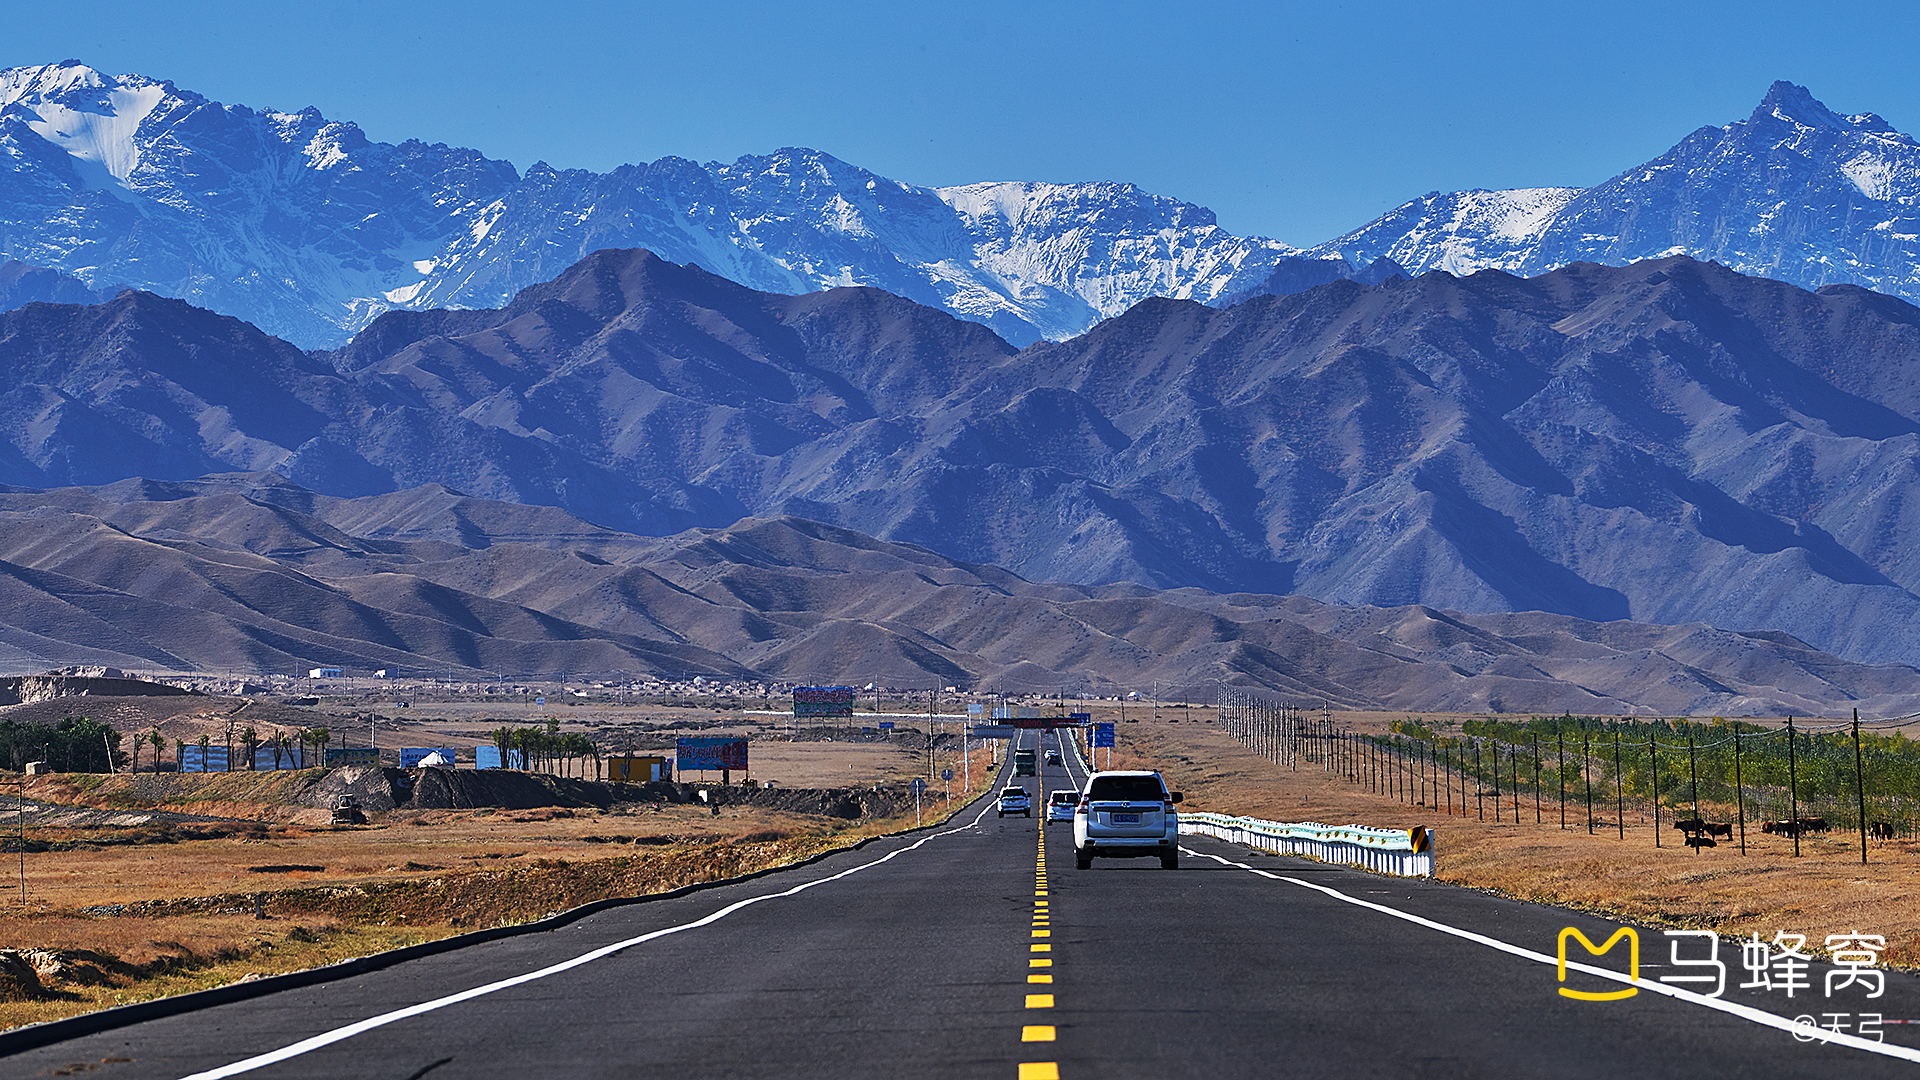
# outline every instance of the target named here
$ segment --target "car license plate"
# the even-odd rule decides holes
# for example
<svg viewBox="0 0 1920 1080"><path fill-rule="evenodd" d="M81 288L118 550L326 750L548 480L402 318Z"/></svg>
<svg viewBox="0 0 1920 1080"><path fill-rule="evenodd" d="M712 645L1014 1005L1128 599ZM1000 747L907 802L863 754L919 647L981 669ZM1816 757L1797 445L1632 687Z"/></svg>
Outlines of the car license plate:
<svg viewBox="0 0 1920 1080"><path fill-rule="evenodd" d="M1114 813L1111 817L1112 822L1116 824L1139 824L1142 816L1138 813Z"/></svg>

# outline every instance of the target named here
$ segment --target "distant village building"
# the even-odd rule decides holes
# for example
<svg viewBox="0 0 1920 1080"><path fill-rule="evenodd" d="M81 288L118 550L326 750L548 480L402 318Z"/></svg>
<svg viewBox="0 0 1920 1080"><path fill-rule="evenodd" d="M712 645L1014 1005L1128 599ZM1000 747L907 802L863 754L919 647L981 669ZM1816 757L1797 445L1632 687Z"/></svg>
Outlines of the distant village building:
<svg viewBox="0 0 1920 1080"><path fill-rule="evenodd" d="M342 669L338 668L318 667L310 669L308 677L312 679L337 678L342 677Z"/></svg>

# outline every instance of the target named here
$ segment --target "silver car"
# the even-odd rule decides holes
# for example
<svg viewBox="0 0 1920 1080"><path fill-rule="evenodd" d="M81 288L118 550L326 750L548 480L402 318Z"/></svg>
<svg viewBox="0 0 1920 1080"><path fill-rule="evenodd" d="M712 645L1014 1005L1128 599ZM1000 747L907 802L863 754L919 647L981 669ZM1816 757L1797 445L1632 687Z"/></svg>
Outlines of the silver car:
<svg viewBox="0 0 1920 1080"><path fill-rule="evenodd" d="M1077 869L1090 869L1094 858L1159 856L1163 869L1178 868L1178 818L1173 806L1183 800L1183 794L1169 791L1159 773L1150 771L1109 771L1092 774L1076 808L1074 818L1075 862Z"/></svg>
<svg viewBox="0 0 1920 1080"><path fill-rule="evenodd" d="M1002 818L1011 814L1017 813L1024 817L1031 818L1031 803L1029 793L1022 787L1010 786L1003 789L998 800L998 816Z"/></svg>
<svg viewBox="0 0 1920 1080"><path fill-rule="evenodd" d="M1063 821L1070 822L1074 820L1076 807L1080 799L1080 792L1070 789L1050 791L1048 800L1045 821L1050 822Z"/></svg>

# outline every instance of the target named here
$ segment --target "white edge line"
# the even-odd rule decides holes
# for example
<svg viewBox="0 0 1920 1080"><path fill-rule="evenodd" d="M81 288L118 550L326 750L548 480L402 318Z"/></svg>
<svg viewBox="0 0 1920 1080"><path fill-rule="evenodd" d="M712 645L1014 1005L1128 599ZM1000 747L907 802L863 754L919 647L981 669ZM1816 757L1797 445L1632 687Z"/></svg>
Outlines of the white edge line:
<svg viewBox="0 0 1920 1080"><path fill-rule="evenodd" d="M1612 970L1569 960L1566 967L1721 1012L1792 1034L1804 1041L1822 1041L1920 1063L1920 1050L1868 1040L1855 1036L1797 1023L1764 1010L1695 993L1652 980L1640 980ZM1324 885L1272 873L1205 852L1184 849L1188 854L1208 858L1273 880L1284 881L1326 894L1341 901L1379 912L1526 959L1557 967L1560 959L1383 905L1353 897Z"/></svg>
<svg viewBox="0 0 1920 1080"><path fill-rule="evenodd" d="M930 835L870 862L781 891L742 899L697 920L658 930L605 946L551 966L362 1020L350 1025L322 1033L283 1048L187 1076L182 1080L219 1080L290 1059L386 1025L570 970L626 949L679 932L706 926L749 906L767 900L787 897L885 863L934 839L962 832L977 825L986 813L985 809L969 824Z"/></svg>

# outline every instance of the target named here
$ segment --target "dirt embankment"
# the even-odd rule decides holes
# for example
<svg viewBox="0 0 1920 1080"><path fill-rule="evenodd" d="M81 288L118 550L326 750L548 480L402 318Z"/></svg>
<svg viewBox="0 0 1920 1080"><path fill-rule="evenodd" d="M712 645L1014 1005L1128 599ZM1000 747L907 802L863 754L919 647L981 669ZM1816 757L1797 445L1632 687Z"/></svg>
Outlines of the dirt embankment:
<svg viewBox="0 0 1920 1080"><path fill-rule="evenodd" d="M0 707L78 697L148 697L192 695L196 692L181 687L126 678L116 672L110 677L94 677L56 674L0 677ZM83 703L75 703L75 708L85 708Z"/></svg>
<svg viewBox="0 0 1920 1080"><path fill-rule="evenodd" d="M124 775L59 774L29 781L25 794L47 812L66 816L36 823L64 827L147 824L133 819L144 812L179 821L190 817L318 823L341 796L352 795L363 812L371 816L401 811L495 808L521 810L555 807L609 809L618 804L704 804L763 808L848 820L893 816L913 810L912 793L896 788L749 788L667 782L641 783L602 782L506 770L401 769L372 766L344 766L330 770ZM94 808L99 821L74 818L74 807Z"/></svg>

